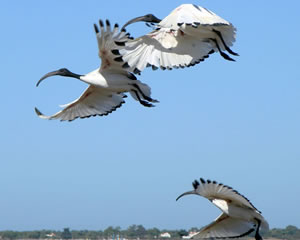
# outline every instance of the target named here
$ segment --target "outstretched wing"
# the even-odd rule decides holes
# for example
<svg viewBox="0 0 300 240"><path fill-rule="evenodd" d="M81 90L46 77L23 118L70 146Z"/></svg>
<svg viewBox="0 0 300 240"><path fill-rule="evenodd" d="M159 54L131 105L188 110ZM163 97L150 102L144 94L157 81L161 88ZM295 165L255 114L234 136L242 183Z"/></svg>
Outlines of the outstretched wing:
<svg viewBox="0 0 300 240"><path fill-rule="evenodd" d="M141 72L147 67L151 66L154 70L159 68L163 69L182 68L192 66L199 63L209 56L208 55L214 52L210 42L206 39L197 39L191 36L182 34L180 31L175 31L165 28L161 28L150 33L140 38L126 42L124 47L119 50L123 61L127 63L129 67L128 70L137 73Z"/></svg>
<svg viewBox="0 0 300 240"><path fill-rule="evenodd" d="M118 46L114 43L117 41L127 41L131 39L130 34L125 32L127 31L124 28L120 32L118 24L113 25L115 26L111 30L111 26L110 21L106 20L106 29L102 20L99 21L99 22L100 32L98 26L94 23L94 27L96 34L98 44L99 52L98 54L101 59L101 66L100 71L102 71L112 69L116 70L117 69L121 69L124 64L119 56Z"/></svg>
<svg viewBox="0 0 300 240"><path fill-rule="evenodd" d="M128 64L128 70L137 73L141 71L146 67L152 66L153 69L161 68L162 69L167 69L189 67L201 62L211 54L219 51L222 56L228 60L234 60L222 51L227 50L230 54L237 55L229 48L235 40L235 28L228 22L207 9L191 4L183 4L176 9L158 24L157 29L152 32L134 40L120 41L116 43L123 46L119 51L122 57L122 60Z"/></svg>
<svg viewBox="0 0 300 240"><path fill-rule="evenodd" d="M216 181L211 181L209 180L205 181L204 179L200 178L200 182L196 180L193 182L193 186L197 194L198 194L206 198L211 200L216 199L221 199L226 201L231 202L236 205L242 206L251 209L255 210L260 213L248 199L237 191L228 186L221 183L217 183Z"/></svg>
<svg viewBox="0 0 300 240"><path fill-rule="evenodd" d="M79 98L72 102L62 106L64 109L51 116L46 116L41 113L36 107L35 110L38 116L44 119L48 119L50 120L55 119L59 119L62 121L71 121L77 118L86 118L99 115L100 116L108 115L110 113L114 111L118 108L124 103L125 103L124 99L126 95L122 93L118 94L117 93L108 91L104 89L93 86L89 86Z"/></svg>
<svg viewBox="0 0 300 240"><path fill-rule="evenodd" d="M218 218L208 225L204 227L196 234L191 238L194 239L202 239L217 238L215 239L222 238L237 238L245 236L249 234L255 230L256 229L256 225L252 223L238 219L232 218L227 215L223 212Z"/></svg>

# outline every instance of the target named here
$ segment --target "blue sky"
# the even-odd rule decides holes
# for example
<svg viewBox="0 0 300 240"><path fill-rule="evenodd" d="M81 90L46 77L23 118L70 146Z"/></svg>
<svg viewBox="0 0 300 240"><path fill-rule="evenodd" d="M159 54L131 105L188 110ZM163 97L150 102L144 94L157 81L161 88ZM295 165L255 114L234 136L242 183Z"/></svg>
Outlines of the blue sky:
<svg viewBox="0 0 300 240"><path fill-rule="evenodd" d="M51 78L36 88L35 84L42 75L65 66L75 73L87 73L99 66L93 23L106 18L121 25L131 18L150 13L162 18L179 5L187 2L177 1L85 1L12 1L1 2L0 14L1 30L1 56L0 60L2 84L1 103L2 114L1 125L0 230L61 229L66 226L75 229L104 229L109 226L119 226L126 228L132 224L142 224L148 228L153 227L173 229L199 227L207 224L218 215L219 211L205 199L191 196L176 202L176 197L183 192L192 189L192 180L202 177L218 181L233 187L249 198L269 222L271 227L284 227L290 224L300 227L300 215L298 209L300 198L299 177L300 161L300 76L299 72L300 52L298 45L300 41L298 1L228 1L207 0L190 2L210 9L235 25L237 29L237 40L232 49L240 54L236 62L225 61L217 54L193 68L170 71L145 71L139 78L151 86L153 97L161 101L155 108L147 109L128 97L123 107L106 117L98 117L71 122L47 121L38 118L33 111L36 105L44 114L52 114L59 109L58 105L70 102L79 96L86 87L84 83L68 78ZM138 23L127 28L134 37L149 31L144 24Z"/></svg>

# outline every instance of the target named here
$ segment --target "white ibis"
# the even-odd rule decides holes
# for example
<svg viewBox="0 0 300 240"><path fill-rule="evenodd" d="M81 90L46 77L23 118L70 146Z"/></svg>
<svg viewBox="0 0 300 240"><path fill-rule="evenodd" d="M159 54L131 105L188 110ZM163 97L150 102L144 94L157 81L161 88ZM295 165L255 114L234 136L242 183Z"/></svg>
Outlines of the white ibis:
<svg viewBox="0 0 300 240"><path fill-rule="evenodd" d="M120 58L115 57L113 49L116 48L115 41L128 41L130 37L123 28L120 32L116 23L112 31L111 29L110 22L106 19L106 30L102 21L99 21L100 29L100 33L98 26L94 24L99 50L99 56L102 60L101 67L87 74L83 75L76 74L64 68L46 74L38 81L37 86L46 78L57 75L76 78L90 85L79 98L72 102L62 106L64 109L51 116L44 116L36 107L35 110L38 116L45 119L58 119L71 121L79 117L84 118L92 116L101 115L99 116L107 115L118 108L124 103L125 103L124 98L128 96L124 93L129 92L134 99L140 102L143 106L150 107L155 106L151 103L158 102L158 101L151 98L151 90L149 86L139 81L133 74L122 68L123 63L122 63Z"/></svg>
<svg viewBox="0 0 300 240"><path fill-rule="evenodd" d="M151 66L154 70L158 68L164 69L181 68L192 66L201 62L211 54L215 52L219 52L223 58L230 61L235 61L231 57L224 52L225 51L232 55L239 55L230 49L235 39L235 32L236 30L232 24L217 15L211 11L205 8L191 4L183 4L175 9L166 17L161 21L151 14L135 18L127 22L123 27L123 29L130 24L140 21L158 23L155 30L145 35L135 39L129 40L116 41L117 45L122 46L122 48L114 52L121 56L123 61L128 64L123 67L127 67L130 72L139 73L146 67Z"/></svg>
<svg viewBox="0 0 300 240"><path fill-rule="evenodd" d="M269 229L269 225L262 215L260 211L256 209L252 203L245 197L232 188L215 181L205 180L200 177L200 182L196 180L193 183L194 190L183 193L175 200L177 200L183 196L190 194L195 194L206 198L210 201L222 211L222 214L216 218L213 222L203 228L191 238L196 239L221 238L236 238L246 236L255 230L255 240L263 240L259 232L260 228L267 230Z"/></svg>

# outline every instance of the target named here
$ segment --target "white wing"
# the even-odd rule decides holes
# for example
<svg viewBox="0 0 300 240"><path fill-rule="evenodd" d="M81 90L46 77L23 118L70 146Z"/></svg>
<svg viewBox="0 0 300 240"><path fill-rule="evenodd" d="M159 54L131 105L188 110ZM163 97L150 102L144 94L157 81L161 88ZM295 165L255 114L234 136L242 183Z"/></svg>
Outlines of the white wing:
<svg viewBox="0 0 300 240"><path fill-rule="evenodd" d="M197 234L192 237L192 239L198 239L219 238L237 238L245 236L249 234L255 230L256 229L256 225L252 223L238 219L232 218L227 215L223 212L218 218L208 225L202 228Z"/></svg>
<svg viewBox="0 0 300 240"><path fill-rule="evenodd" d="M110 21L106 20L106 30L102 21L103 20L99 20L100 32L96 23L94 26L96 34L98 44L99 52L98 54L101 59L101 66L100 71L109 70L111 69L116 70L123 70L122 67L125 63L123 62L119 52L118 47L114 42L119 42L131 40L130 34L123 30L119 31L119 27L116 23L112 30L111 27Z"/></svg>
<svg viewBox="0 0 300 240"><path fill-rule="evenodd" d="M180 6L158 24L158 28L152 32L134 40L121 41L123 47L119 50L123 59L129 66L128 70L137 73L141 71L146 67L151 66L155 69L159 68L168 69L192 66L204 60L211 53L219 51L224 58L228 60L234 60L221 50L225 50L234 55L238 55L229 48L235 40L235 28L228 22L207 9L191 4L185 4Z"/></svg>
<svg viewBox="0 0 300 240"><path fill-rule="evenodd" d="M71 121L79 117L81 118L85 118L98 115L100 116L107 115L115 110L120 107L125 101L122 99L126 97L126 95L122 93L118 94L114 92L108 91L104 89L93 86L89 86L79 98L72 102L62 106L64 109L51 116L46 116L41 113L37 108L35 110L38 116L44 119L59 119L62 121Z"/></svg>
<svg viewBox="0 0 300 240"><path fill-rule="evenodd" d="M235 190L228 186L221 184L223 183L218 183L215 181L211 181L209 180L205 181L204 179L200 178L200 182L199 183L196 179L193 183L194 188L197 194L198 194L206 198L211 200L216 199L220 199L224 200L228 202L232 202L233 204L255 210L260 213L260 211L256 209L252 203L244 196Z"/></svg>

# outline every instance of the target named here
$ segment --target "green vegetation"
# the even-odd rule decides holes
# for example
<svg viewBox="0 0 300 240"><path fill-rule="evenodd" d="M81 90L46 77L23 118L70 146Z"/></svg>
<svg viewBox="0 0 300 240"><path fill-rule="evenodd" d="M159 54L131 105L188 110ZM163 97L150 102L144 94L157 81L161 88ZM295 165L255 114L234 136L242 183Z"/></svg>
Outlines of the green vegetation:
<svg viewBox="0 0 300 240"><path fill-rule="evenodd" d="M297 228L297 227L290 225L284 229L280 229L276 228L272 229L268 232L264 234L265 237L274 238L278 238L282 239L293 240L300 239L300 229Z"/></svg>
<svg viewBox="0 0 300 240"><path fill-rule="evenodd" d="M194 228L187 230L182 229L178 230L160 230L156 228L146 229L141 225L131 225L125 230L123 230L119 227L114 227L110 226L103 231L79 230L71 230L68 228L64 228L63 231L42 230L38 231L26 231L22 232L16 231L0 231L0 239L4 240L27 239L114 239L116 240L124 238L129 239L162 239L159 234L167 232L171 234L171 239L173 240L177 239L178 240L183 236L188 234L188 232L193 231L198 231L198 228ZM292 240L300 240L300 229L294 226L289 225L285 229L281 229L275 228L263 234L263 238L274 238Z"/></svg>

